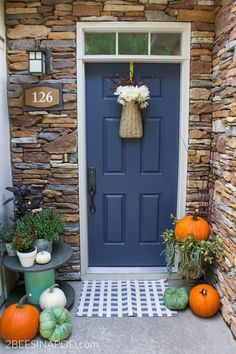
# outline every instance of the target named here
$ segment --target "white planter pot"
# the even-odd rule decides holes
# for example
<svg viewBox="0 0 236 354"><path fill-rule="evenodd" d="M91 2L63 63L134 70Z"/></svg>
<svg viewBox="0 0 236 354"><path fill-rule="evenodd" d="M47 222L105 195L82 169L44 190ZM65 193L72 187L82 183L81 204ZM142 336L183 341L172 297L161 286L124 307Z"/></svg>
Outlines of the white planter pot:
<svg viewBox="0 0 236 354"><path fill-rule="evenodd" d="M32 267L34 264L37 252L37 248L35 247L33 251L26 253L21 252L17 252L17 255L20 261L22 267L27 268Z"/></svg>

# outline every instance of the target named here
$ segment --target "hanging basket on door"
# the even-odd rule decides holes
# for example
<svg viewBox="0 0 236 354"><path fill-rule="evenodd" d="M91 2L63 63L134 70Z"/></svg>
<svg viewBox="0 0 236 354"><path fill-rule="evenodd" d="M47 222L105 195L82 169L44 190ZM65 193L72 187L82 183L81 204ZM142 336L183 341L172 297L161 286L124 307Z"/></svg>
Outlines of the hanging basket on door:
<svg viewBox="0 0 236 354"><path fill-rule="evenodd" d="M117 101L123 106L122 110L119 133L121 138L141 138L143 134L142 118L141 115L140 110L145 108L149 105L147 101L149 98L149 91L148 87L141 82L137 83L128 79L126 80L123 79L123 81L120 81L114 92L114 95L118 96Z"/></svg>
<svg viewBox="0 0 236 354"><path fill-rule="evenodd" d="M121 138L141 138L143 134L143 129L141 113L135 101L130 101L132 102L127 102L122 108L122 109L119 132Z"/></svg>

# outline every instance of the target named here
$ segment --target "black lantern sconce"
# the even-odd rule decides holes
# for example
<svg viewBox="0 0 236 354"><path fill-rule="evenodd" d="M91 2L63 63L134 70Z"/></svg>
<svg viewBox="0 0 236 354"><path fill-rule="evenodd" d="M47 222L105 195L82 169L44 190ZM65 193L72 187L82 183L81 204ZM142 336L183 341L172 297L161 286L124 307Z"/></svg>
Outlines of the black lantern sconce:
<svg viewBox="0 0 236 354"><path fill-rule="evenodd" d="M39 49L34 49L28 50L28 54L29 72L33 75L39 76L52 73L51 72L51 63L50 65L51 57L51 53L49 49L43 48L37 48Z"/></svg>

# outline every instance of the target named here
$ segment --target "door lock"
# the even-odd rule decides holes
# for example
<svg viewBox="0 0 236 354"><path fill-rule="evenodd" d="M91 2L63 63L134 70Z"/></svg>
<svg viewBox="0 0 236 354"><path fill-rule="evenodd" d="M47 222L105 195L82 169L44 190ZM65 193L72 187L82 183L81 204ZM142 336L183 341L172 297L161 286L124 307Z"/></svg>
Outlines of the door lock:
<svg viewBox="0 0 236 354"><path fill-rule="evenodd" d="M91 214L95 214L96 210L95 200L96 190L96 168L94 167L89 167L88 170L88 191L90 198L90 204L89 209Z"/></svg>

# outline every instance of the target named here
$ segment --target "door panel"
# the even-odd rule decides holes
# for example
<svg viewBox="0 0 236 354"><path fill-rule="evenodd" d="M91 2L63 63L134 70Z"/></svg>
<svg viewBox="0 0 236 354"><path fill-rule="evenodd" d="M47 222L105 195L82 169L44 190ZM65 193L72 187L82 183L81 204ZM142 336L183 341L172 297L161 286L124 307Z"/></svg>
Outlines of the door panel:
<svg viewBox="0 0 236 354"><path fill-rule="evenodd" d="M120 118L104 118L103 137L104 137L103 144L104 144L103 151L104 157L103 155L104 163L104 174L111 173L124 173L124 145L121 140L117 132L119 129L119 124Z"/></svg>
<svg viewBox="0 0 236 354"><path fill-rule="evenodd" d="M142 165L141 172L144 173L160 173L160 169L161 135L161 118L147 118L144 123L144 128L145 134L142 141L141 145L142 149L141 156L141 167ZM155 137L155 139L152 139L153 134Z"/></svg>
<svg viewBox="0 0 236 354"><path fill-rule="evenodd" d="M124 236L125 222L125 215L124 211L125 201L125 196L121 194L114 194L110 195L104 195L104 228L105 232L104 234L105 238L104 240L104 244L112 244L117 243L121 244L125 242Z"/></svg>
<svg viewBox="0 0 236 354"><path fill-rule="evenodd" d="M95 197L96 211L93 215L88 210L89 240L89 266L163 266L165 262L162 254L163 248L161 234L164 229L171 226L169 218L169 213L176 213L178 172L179 118L179 64L134 64L134 72L137 80L143 80L148 86L151 91L148 109L142 110L144 133L142 139L120 139L119 134L119 125L122 108L113 94L113 83L111 79L116 80L117 74L127 74L129 70L129 63L86 64L86 112L87 166L96 167L96 193ZM88 204L92 203L88 194Z"/></svg>

